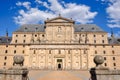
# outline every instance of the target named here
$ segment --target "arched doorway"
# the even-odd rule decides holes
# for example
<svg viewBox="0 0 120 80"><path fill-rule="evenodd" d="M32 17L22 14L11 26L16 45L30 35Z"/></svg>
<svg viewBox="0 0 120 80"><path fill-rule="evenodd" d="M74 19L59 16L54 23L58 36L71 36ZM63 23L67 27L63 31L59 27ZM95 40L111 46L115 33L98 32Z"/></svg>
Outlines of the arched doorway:
<svg viewBox="0 0 120 80"><path fill-rule="evenodd" d="M58 65L58 69L61 69L62 68L60 62Z"/></svg>

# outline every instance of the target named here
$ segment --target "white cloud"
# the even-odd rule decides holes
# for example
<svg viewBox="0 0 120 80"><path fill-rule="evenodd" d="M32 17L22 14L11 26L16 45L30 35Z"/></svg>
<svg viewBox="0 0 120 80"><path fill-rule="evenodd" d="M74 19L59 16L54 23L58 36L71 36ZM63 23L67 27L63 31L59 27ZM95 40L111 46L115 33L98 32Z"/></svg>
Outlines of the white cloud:
<svg viewBox="0 0 120 80"><path fill-rule="evenodd" d="M108 13L110 21L109 19L108 23L108 26L112 28L117 27L119 27L120 29L120 0L110 0L111 2L111 4L109 6L106 10L107 14Z"/></svg>
<svg viewBox="0 0 120 80"><path fill-rule="evenodd" d="M45 20L47 19L45 18L52 18L56 16L60 13L63 16L69 18L73 18L73 20L77 21L77 22L85 24L86 23L91 23L93 22L93 18L97 15L97 12L92 12L90 11L90 7L85 5L80 5L79 3L79 5L75 3L66 3L63 1L59 2L58 0L49 0L45 2L40 0L36 0L35 3L39 4L39 6L42 6L46 8L46 9L43 10L36 7L35 8L31 7L30 6L30 2L26 2L29 3L26 7L25 4L25 2L21 3L23 2L20 2L16 3L16 5L21 6L23 6L27 8L28 9L27 11L23 10L24 9L19 10L19 15L15 17L14 18L16 23L19 24L37 23L42 22Z"/></svg>
<svg viewBox="0 0 120 80"><path fill-rule="evenodd" d="M31 9L30 8L31 3L29 2L17 2L16 5L19 6L23 6L27 9Z"/></svg>

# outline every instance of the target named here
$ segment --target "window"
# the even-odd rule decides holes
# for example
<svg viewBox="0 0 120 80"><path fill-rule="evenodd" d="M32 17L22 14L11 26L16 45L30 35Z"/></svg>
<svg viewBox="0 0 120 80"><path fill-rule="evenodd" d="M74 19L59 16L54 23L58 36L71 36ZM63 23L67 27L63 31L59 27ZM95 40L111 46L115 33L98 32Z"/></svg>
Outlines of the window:
<svg viewBox="0 0 120 80"><path fill-rule="evenodd" d="M62 59L57 59L57 62L62 62Z"/></svg>
<svg viewBox="0 0 120 80"><path fill-rule="evenodd" d="M94 40L94 43L96 43L96 40Z"/></svg>
<svg viewBox="0 0 120 80"><path fill-rule="evenodd" d="M37 37L37 35L34 36Z"/></svg>
<svg viewBox="0 0 120 80"><path fill-rule="evenodd" d="M104 35L101 36L104 37Z"/></svg>
<svg viewBox="0 0 120 80"><path fill-rule="evenodd" d="M14 55L16 52L16 50L14 50Z"/></svg>
<svg viewBox="0 0 120 80"><path fill-rule="evenodd" d="M6 62L4 62L4 66L6 66Z"/></svg>
<svg viewBox="0 0 120 80"><path fill-rule="evenodd" d="M15 36L18 37L18 35Z"/></svg>
<svg viewBox="0 0 120 80"><path fill-rule="evenodd" d="M25 51L23 49L22 53L24 54Z"/></svg>
<svg viewBox="0 0 120 80"><path fill-rule="evenodd" d="M17 47L17 45L14 46Z"/></svg>
<svg viewBox="0 0 120 80"><path fill-rule="evenodd" d="M8 47L8 45L5 46Z"/></svg>
<svg viewBox="0 0 120 80"><path fill-rule="evenodd" d="M41 36L44 37L44 34Z"/></svg>
<svg viewBox="0 0 120 80"><path fill-rule="evenodd" d="M96 37L96 35L92 35L95 37Z"/></svg>
<svg viewBox="0 0 120 80"><path fill-rule="evenodd" d="M104 43L104 40L102 40L102 43Z"/></svg>
<svg viewBox="0 0 120 80"><path fill-rule="evenodd" d="M5 55L4 60L7 60L7 56L6 57Z"/></svg>
<svg viewBox="0 0 120 80"><path fill-rule="evenodd" d="M106 57L104 57L104 60L106 60Z"/></svg>
<svg viewBox="0 0 120 80"><path fill-rule="evenodd" d="M114 54L115 53L113 49L112 54Z"/></svg>
<svg viewBox="0 0 120 80"><path fill-rule="evenodd" d="M97 51L95 49L95 54L97 54Z"/></svg>
<svg viewBox="0 0 120 80"><path fill-rule="evenodd" d="M103 64L106 66L107 66L107 63Z"/></svg>
<svg viewBox="0 0 120 80"><path fill-rule="evenodd" d="M23 40L23 43L25 43L25 40Z"/></svg>
<svg viewBox="0 0 120 80"><path fill-rule="evenodd" d="M26 35L23 36L26 37Z"/></svg>
<svg viewBox="0 0 120 80"><path fill-rule="evenodd" d="M15 40L15 43L17 43L17 40Z"/></svg>
<svg viewBox="0 0 120 80"><path fill-rule="evenodd" d="M115 57L113 57L113 60L115 60Z"/></svg>
<svg viewBox="0 0 120 80"><path fill-rule="evenodd" d="M5 50L5 53L8 53L8 50Z"/></svg>
<svg viewBox="0 0 120 80"><path fill-rule="evenodd" d="M107 51L103 51L104 55L106 52Z"/></svg>
<svg viewBox="0 0 120 80"><path fill-rule="evenodd" d="M114 66L116 66L116 63L113 63Z"/></svg>
<svg viewBox="0 0 120 80"><path fill-rule="evenodd" d="M93 30L96 28L92 27L92 31Z"/></svg>

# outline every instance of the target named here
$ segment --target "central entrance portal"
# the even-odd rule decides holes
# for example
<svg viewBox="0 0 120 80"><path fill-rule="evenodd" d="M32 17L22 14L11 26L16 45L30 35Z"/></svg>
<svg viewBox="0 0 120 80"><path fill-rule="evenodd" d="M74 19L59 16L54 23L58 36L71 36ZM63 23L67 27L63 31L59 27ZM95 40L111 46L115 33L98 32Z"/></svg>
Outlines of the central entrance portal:
<svg viewBox="0 0 120 80"><path fill-rule="evenodd" d="M62 69L62 59L57 59L57 69L60 70Z"/></svg>

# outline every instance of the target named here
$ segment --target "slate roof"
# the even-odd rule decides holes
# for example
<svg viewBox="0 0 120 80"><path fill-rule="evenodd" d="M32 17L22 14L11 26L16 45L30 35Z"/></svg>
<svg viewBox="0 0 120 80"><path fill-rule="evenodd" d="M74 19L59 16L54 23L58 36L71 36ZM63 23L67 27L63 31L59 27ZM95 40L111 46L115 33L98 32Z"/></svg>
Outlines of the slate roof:
<svg viewBox="0 0 120 80"><path fill-rule="evenodd" d="M101 31L99 32L104 32L101 28L94 24L76 24L78 25L74 25L75 29L75 32L82 32L80 31L84 32L85 31L96 32Z"/></svg>
<svg viewBox="0 0 120 80"><path fill-rule="evenodd" d="M20 26L20 28L14 32L36 32L34 31L40 32L44 32L44 25L42 24L27 24Z"/></svg>
<svg viewBox="0 0 120 80"><path fill-rule="evenodd" d="M25 24L27 25L23 25L17 30L14 32L36 32L34 31L40 32L44 32L45 30L45 26L42 24ZM100 31L104 32L102 29L94 24L76 24L74 25L75 31L76 32L85 31L89 31L96 32Z"/></svg>
<svg viewBox="0 0 120 80"><path fill-rule="evenodd" d="M9 44L11 42L12 38L13 37L0 37L0 44Z"/></svg>

